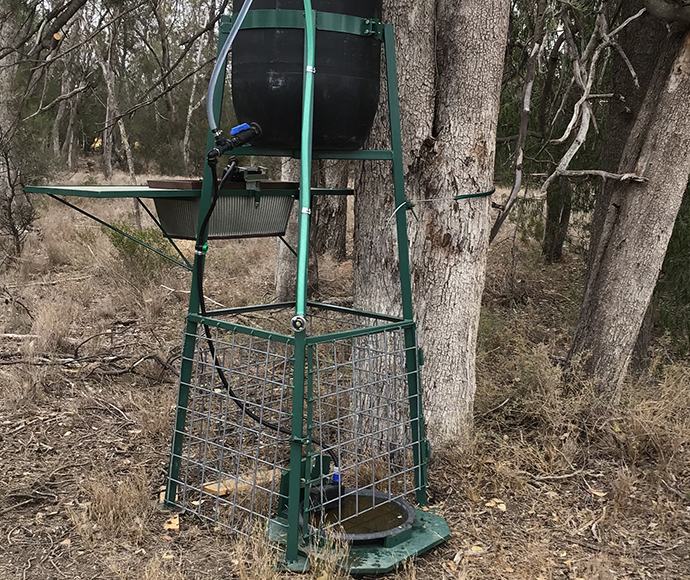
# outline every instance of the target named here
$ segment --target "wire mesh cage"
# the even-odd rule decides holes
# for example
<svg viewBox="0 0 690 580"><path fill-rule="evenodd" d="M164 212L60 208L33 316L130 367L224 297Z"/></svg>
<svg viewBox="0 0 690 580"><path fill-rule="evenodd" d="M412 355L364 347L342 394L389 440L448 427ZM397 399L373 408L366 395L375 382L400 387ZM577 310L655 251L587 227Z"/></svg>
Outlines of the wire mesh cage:
<svg viewBox="0 0 690 580"><path fill-rule="evenodd" d="M330 534L368 533L370 523L382 517L394 518L394 525L408 523L400 506L423 488L424 448L422 419L419 412L418 353L412 323L344 308L311 304L307 316L304 400L294 400L295 342L289 331L292 304L214 312L190 327L194 330L184 338L195 347L186 351L184 363L191 365L187 400L181 400L177 412L185 415L176 428L170 479L176 491L174 503L181 508L235 532L250 534L259 521L270 528L274 537L298 532L288 520L289 470L300 470L300 532L303 539ZM292 422L296 414L303 425L303 449L297 465L290 452ZM385 516L385 504L393 507Z"/></svg>

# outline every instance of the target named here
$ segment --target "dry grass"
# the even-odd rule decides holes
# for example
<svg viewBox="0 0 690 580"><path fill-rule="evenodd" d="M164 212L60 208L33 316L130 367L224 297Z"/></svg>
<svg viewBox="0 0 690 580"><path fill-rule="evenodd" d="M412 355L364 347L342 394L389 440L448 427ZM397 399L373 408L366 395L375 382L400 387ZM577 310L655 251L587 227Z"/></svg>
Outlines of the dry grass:
<svg viewBox="0 0 690 580"><path fill-rule="evenodd" d="M240 540L183 515L179 532L162 529L167 516L151 504L165 477L176 392L176 375L152 359L130 368L140 358L154 354L175 367L179 362L181 325L187 306L188 275L169 268L143 278L117 252L101 228L54 202L45 202L40 222L16 268L1 275L5 307L0 313L4 331L27 335L26 339L2 340L1 351L0 373L0 578L206 579L287 579L273 567L277 555L261 530ZM690 540L690 362L671 360L661 340L651 369L627 380L621 406L613 413L596 404L593 386L563 364L579 304L582 262L576 254L568 254L564 263L546 268L535 245L520 242L513 247L510 236L492 250L480 330L475 438L467 449L435 451L429 469L431 500L450 523L453 539L390 577L411 580L479 579L554 580L681 579L687 577ZM274 240L213 243L209 257L205 293L224 305L270 302L274 280ZM351 264L321 263L322 296L347 298L351 293ZM80 200L82 206L109 220L130 220L132 207L128 201ZM312 558L312 571L303 577L318 580L344 577L338 565L343 549L337 546L324 558ZM78 363L53 364L76 353ZM502 499L507 511L497 510L491 499Z"/></svg>
<svg viewBox="0 0 690 580"><path fill-rule="evenodd" d="M135 545L141 544L147 533L147 524L154 508L152 492L146 474L143 470L138 469L121 480L112 473L101 473L91 476L83 485L83 492L86 496L85 511L72 511L72 519L77 532L86 545L94 546L105 539L110 540L123 539Z"/></svg>

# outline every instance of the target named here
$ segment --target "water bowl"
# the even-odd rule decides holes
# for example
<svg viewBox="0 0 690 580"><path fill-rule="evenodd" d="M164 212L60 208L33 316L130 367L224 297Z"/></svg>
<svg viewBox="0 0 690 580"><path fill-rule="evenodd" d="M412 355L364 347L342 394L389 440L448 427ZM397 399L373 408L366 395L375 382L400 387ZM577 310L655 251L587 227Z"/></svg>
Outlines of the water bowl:
<svg viewBox="0 0 690 580"><path fill-rule="evenodd" d="M415 522L416 514L415 509L407 502L400 498L392 498L388 494L365 489L359 490L342 488L336 498L327 498L319 505L314 505L314 497L312 493L312 506L309 513L309 533L340 540L356 545L361 544L379 544L410 529ZM300 525L303 525L303 505L300 511Z"/></svg>

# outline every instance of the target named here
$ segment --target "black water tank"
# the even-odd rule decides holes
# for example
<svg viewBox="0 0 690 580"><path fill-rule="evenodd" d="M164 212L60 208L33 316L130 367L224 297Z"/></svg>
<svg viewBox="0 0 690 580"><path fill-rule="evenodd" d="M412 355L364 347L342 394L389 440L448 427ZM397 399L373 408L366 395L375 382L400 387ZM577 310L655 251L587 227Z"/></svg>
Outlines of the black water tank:
<svg viewBox="0 0 690 580"><path fill-rule="evenodd" d="M247 29L239 32L232 49L232 94L237 117L240 122L258 122L264 134L254 142L256 146L298 149L300 144L304 61L304 31L299 29ZM362 147L371 129L379 100L381 42L374 38L326 31L316 31L316 69L314 107L314 149L356 150ZM381 19L382 0L313 0L313 10ZM252 10L280 9L303 10L303 0L254 0ZM234 11L238 12L244 0L234 0Z"/></svg>

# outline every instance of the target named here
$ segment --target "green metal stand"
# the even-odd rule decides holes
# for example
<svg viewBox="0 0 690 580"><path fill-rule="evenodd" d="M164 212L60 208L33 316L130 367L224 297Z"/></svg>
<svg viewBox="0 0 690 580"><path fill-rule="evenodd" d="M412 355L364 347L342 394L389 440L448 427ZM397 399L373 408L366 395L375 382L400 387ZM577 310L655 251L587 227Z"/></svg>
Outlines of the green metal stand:
<svg viewBox="0 0 690 580"><path fill-rule="evenodd" d="M309 310L323 306L307 303L309 236L311 212L311 159L366 159L392 162L396 208L406 202L393 26L370 20L312 11L311 0L305 0L305 11L251 11L242 28L299 28L305 30L305 67L301 147L299 151L264 149L246 146L232 152L240 155L293 157L301 159L299 209L299 235L296 300L294 304L293 335L284 335L220 321L220 316L244 311L240 309L211 313L201 317L197 282L204 274L205 254L196 254L192 270L192 281L181 368L177 410L166 494L166 505L190 507L178 499L181 464L189 461L183 447L192 430L187 424L190 405L190 385L194 384L195 353L198 348L200 324L249 337L253 340L277 341L293 354L284 356L292 363L291 387L292 407L289 428L289 467L280 482L282 512L276 520L269 514L269 534L285 546L285 567L292 569L305 569L305 556L312 554L312 540L305 524L301 530L300 515L309 518L307 502L310 486L318 486L326 475L322 466L308 477L304 467L321 461L322 451L313 444L313 433L317 425L313 407L319 403L313 382L318 380L318 349L327 344L353 344L358 337L400 331L403 340L404 376L407 383L408 418L412 442L403 452L412 454L415 498L418 505L426 506L428 445L425 435L419 379L421 353L417 348L413 312L406 212L396 212L396 220L403 319L384 317L354 310L323 307L344 316L376 318L381 323L367 328L354 328L318 336L307 335ZM316 40L316 29L376 37L383 42L385 49L391 141L392 149L345 152L312 151L312 135ZM353 573L373 573L391 570L407 558L422 553L451 536L444 519L419 509L417 522L405 537L376 547L352 547L350 567ZM207 165L204 176L199 217L199 228L212 199L211 171ZM214 106L216 118L220 118L225 71L219 77ZM218 45L220 51L228 34L232 18L222 17ZM209 130L207 149L214 147L214 137ZM266 305L253 309L258 311L287 305Z"/></svg>

